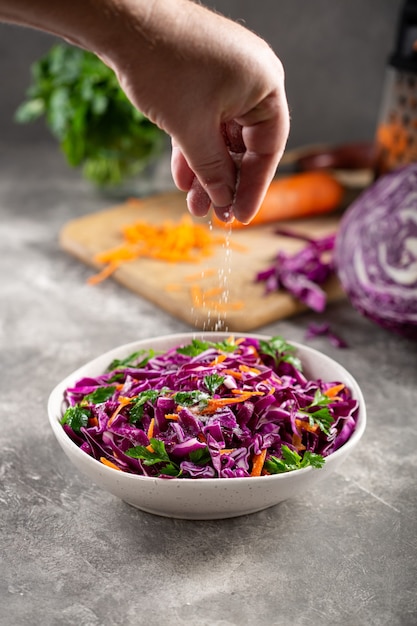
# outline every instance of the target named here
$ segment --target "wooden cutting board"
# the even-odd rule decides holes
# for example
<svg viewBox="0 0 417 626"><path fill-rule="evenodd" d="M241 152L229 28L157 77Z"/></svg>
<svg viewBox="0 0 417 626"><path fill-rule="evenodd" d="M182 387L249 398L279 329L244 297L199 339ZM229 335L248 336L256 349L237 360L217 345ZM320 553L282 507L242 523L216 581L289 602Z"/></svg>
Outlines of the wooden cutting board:
<svg viewBox="0 0 417 626"><path fill-rule="evenodd" d="M255 282L256 274L270 265L278 250L295 251L305 245L297 240L276 235L274 231L277 225L270 224L236 230L216 228L216 233L225 235L225 243L215 246L212 255L196 263L171 263L148 259L138 259L125 264L118 269L109 280L114 279L167 312L200 330L212 330L249 331L302 311L306 308L288 294L282 291L265 295L265 284ZM64 250L90 266L100 268L94 260L96 254L121 244L120 227L142 220L156 225L166 220L178 221L187 212L185 194L175 191L132 201L76 219L66 224L60 232L60 244ZM329 216L283 222L279 225L313 237L319 237L337 230L339 217L334 214ZM326 286L329 302L344 297L337 279L332 278ZM202 290L203 297L197 305L192 295L195 284ZM221 294L209 295L221 287ZM95 285L91 289L100 289L100 285Z"/></svg>

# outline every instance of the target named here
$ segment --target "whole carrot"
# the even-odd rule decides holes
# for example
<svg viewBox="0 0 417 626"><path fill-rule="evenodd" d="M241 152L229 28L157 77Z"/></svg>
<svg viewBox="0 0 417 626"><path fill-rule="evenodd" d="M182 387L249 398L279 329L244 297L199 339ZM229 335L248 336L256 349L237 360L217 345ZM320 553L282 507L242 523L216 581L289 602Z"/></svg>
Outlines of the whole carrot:
<svg viewBox="0 0 417 626"><path fill-rule="evenodd" d="M249 225L254 226L276 221L296 219L331 212L339 207L344 193L344 187L330 174L323 171L308 171L274 179L271 183L260 209ZM232 228L242 228L246 226L236 220L231 224ZM217 226L226 225L213 215L213 221Z"/></svg>

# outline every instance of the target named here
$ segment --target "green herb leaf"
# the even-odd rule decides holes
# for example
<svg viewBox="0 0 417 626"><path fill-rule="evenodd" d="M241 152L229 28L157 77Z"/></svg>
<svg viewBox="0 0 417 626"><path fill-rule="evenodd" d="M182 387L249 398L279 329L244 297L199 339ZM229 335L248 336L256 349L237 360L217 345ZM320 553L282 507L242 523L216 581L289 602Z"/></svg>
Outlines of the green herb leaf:
<svg viewBox="0 0 417 626"><path fill-rule="evenodd" d="M213 373L208 375L204 377L204 381L205 385L209 392L212 396L223 383L225 379L225 377L216 373Z"/></svg>
<svg viewBox="0 0 417 626"><path fill-rule="evenodd" d="M176 403L183 406L193 406L198 404L200 406L206 406L208 402L209 398L209 394L198 390L188 391L182 391L176 392L173 396Z"/></svg>
<svg viewBox="0 0 417 626"><path fill-rule="evenodd" d="M65 43L59 43L51 48L48 53L32 65L32 81L27 91L26 99L16 111L15 120L19 123L28 123L43 115L51 132L59 140L61 149L71 166L81 166L84 176L97 185L114 185L139 172L164 146L164 133L132 105L120 86L114 72L93 53Z"/></svg>
<svg viewBox="0 0 417 626"><path fill-rule="evenodd" d="M209 462L211 461L211 456L208 447L204 447L206 448L200 448L191 452L190 451L189 457L191 461L197 465L205 465Z"/></svg>
<svg viewBox="0 0 417 626"><path fill-rule="evenodd" d="M114 394L116 388L113 386L109 386L107 387L99 387L91 393L86 395L83 400L83 403L98 404L105 402Z"/></svg>
<svg viewBox="0 0 417 626"><path fill-rule="evenodd" d="M163 441L151 437L150 441L153 451L144 446L138 446L131 448L126 451L126 455L132 458L141 459L145 465L150 466L160 463L164 464L159 473L175 476L179 476L181 472L179 467L175 463L171 461L167 452Z"/></svg>
<svg viewBox="0 0 417 626"><path fill-rule="evenodd" d="M123 359L114 359L108 366L106 371L111 371L117 369L121 369L126 367L133 366L139 368L144 367L155 354L155 352L152 348L148 350L140 350L133 353Z"/></svg>
<svg viewBox="0 0 417 626"><path fill-rule="evenodd" d="M151 390L146 390L137 395L132 401L131 407L129 411L129 420L132 424L141 420L143 416L144 408L145 404L149 402L153 404L162 393L164 393L164 390L159 390L149 389Z"/></svg>
<svg viewBox="0 0 417 626"><path fill-rule="evenodd" d="M325 462L324 456L307 450L302 457L295 451L290 449L287 445L282 445L282 458L272 456L267 459L265 463L265 469L272 474L283 473L300 469L309 466L316 468L321 468Z"/></svg>
<svg viewBox="0 0 417 626"><path fill-rule="evenodd" d="M91 415L90 409L81 407L78 404L67 409L64 414L60 421L61 425L67 424L75 433L80 433L82 427L86 427L88 424L88 420Z"/></svg>
<svg viewBox="0 0 417 626"><path fill-rule="evenodd" d="M317 389L312 403L302 413L308 416L310 425L312 426L317 424L321 431L328 436L330 435L330 428L334 421L333 415L327 405L331 404L334 400L328 397L318 389Z"/></svg>
<svg viewBox="0 0 417 626"><path fill-rule="evenodd" d="M204 341L196 339L192 339L191 343L181 347L177 348L177 352L181 354L193 357L193 356L197 356L206 350L210 348L214 348L220 351L227 352L234 352L238 347L236 344L228 342L227 340L220 342L214 342Z"/></svg>
<svg viewBox="0 0 417 626"><path fill-rule="evenodd" d="M301 360L296 355L296 348L290 344L281 336L276 336L268 340L260 340L260 351L265 355L267 355L273 358L276 366L278 366L280 362L284 361L289 363L294 366L297 370L302 371L302 367Z"/></svg>

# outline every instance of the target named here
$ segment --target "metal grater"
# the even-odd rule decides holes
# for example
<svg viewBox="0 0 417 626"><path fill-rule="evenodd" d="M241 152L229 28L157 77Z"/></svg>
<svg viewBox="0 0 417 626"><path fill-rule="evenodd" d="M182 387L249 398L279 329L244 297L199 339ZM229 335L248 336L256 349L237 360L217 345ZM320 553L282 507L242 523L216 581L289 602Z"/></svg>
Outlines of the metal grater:
<svg viewBox="0 0 417 626"><path fill-rule="evenodd" d="M395 49L388 62L382 102L376 135L376 171L377 177L411 162L417 162L417 0L407 0L404 4L400 17L396 41Z"/></svg>

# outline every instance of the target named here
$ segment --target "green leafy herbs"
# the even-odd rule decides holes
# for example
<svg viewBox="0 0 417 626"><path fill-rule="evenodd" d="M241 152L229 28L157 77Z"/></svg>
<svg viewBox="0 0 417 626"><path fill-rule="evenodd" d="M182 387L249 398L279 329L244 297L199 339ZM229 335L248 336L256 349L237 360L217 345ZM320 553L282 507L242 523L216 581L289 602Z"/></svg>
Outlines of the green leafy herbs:
<svg viewBox="0 0 417 626"><path fill-rule="evenodd" d="M142 392L132 399L132 405L129 412L129 420L132 424L141 420L143 416L144 407L148 402L152 404L156 402L157 398L165 391L163 390L158 390L150 389Z"/></svg>
<svg viewBox="0 0 417 626"><path fill-rule="evenodd" d="M99 404L107 401L114 393L116 388L113 386L108 386L106 387L99 387L91 393L86 395L83 400L83 404Z"/></svg>
<svg viewBox="0 0 417 626"><path fill-rule="evenodd" d="M260 340L260 352L264 355L270 356L273 359L276 366L283 361L290 363L293 367L302 372L302 367L301 360L296 355L296 348L283 339L281 336L276 336L268 340Z"/></svg>
<svg viewBox="0 0 417 626"><path fill-rule="evenodd" d="M211 457L210 452L207 446L190 452L189 455L190 460L196 465L202 465L202 466L207 464L211 461Z"/></svg>
<svg viewBox="0 0 417 626"><path fill-rule="evenodd" d="M68 407L60 421L61 425L67 424L75 433L80 433L82 427L87 427L89 418L91 414L89 409L78 405Z"/></svg>
<svg viewBox="0 0 417 626"><path fill-rule="evenodd" d="M152 437L150 443L151 448L144 446L136 446L127 450L125 454L129 457L142 460L144 465L151 466L158 464L163 464L159 473L172 476L179 476L181 471L178 465L171 461L165 447L164 442Z"/></svg>
<svg viewBox="0 0 417 626"><path fill-rule="evenodd" d="M216 373L213 373L208 375L204 377L204 383L209 393L213 395L220 388L223 383L225 379L225 377Z"/></svg>
<svg viewBox="0 0 417 626"><path fill-rule="evenodd" d="M328 406L328 405L334 401L333 399L326 396L317 388L313 401L303 413L308 416L310 426L317 425L323 433L329 436L331 426L334 422L334 418Z"/></svg>
<svg viewBox="0 0 417 626"><path fill-rule="evenodd" d="M175 392L165 387L159 390L151 389L139 393L136 397L132 398L132 404L129 413L129 420L131 423L135 423L141 420L144 412L144 408L147 403L154 405L159 397L170 396L176 404L187 407L196 406L200 409L206 406L210 397L207 393L198 390L188 391L181 391Z"/></svg>
<svg viewBox="0 0 417 626"><path fill-rule="evenodd" d="M147 350L140 350L132 353L123 359L114 359L108 366L106 371L110 372L117 369L123 369L127 367L132 366L139 368L144 367L155 354L155 351L151 349Z"/></svg>
<svg viewBox="0 0 417 626"><path fill-rule="evenodd" d="M206 350L210 348L214 348L220 351L227 352L234 352L238 346L237 345L226 340L221 342L216 342L204 341L194 338L190 343L184 346L177 348L177 352L181 354L193 357L193 356L197 356Z"/></svg>
<svg viewBox="0 0 417 626"><path fill-rule="evenodd" d="M198 405L200 408L206 406L210 397L207 393L197 390L191 391L181 391L173 393L173 397L176 403L183 406L193 406Z"/></svg>
<svg viewBox="0 0 417 626"><path fill-rule="evenodd" d="M43 116L52 134L57 138L69 164L74 167L82 166L84 178L98 185L118 185L125 179L138 173L162 149L164 133L132 105L120 87L114 72L92 53L65 43L61 43L52 47L48 53L32 65L32 82L27 92L26 99L16 111L15 120L19 123L29 123Z"/></svg>
<svg viewBox="0 0 417 626"><path fill-rule="evenodd" d="M271 455L265 462L264 467L269 473L274 474L284 473L311 466L315 468L321 468L326 461L322 455L308 451L305 451L303 456L300 456L296 451L292 450L286 445L282 445L282 459Z"/></svg>

